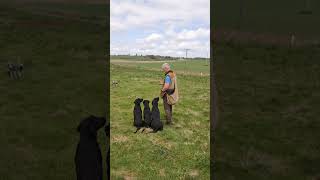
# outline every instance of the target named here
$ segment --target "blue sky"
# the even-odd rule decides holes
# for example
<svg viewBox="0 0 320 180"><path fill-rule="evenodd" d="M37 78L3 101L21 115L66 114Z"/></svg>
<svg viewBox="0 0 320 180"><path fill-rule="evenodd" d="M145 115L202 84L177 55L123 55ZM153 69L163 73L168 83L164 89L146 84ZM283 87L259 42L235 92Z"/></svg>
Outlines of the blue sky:
<svg viewBox="0 0 320 180"><path fill-rule="evenodd" d="M110 21L111 31L111 54L150 54L167 56L184 57L186 48L191 49L188 53L188 57L209 57L210 37L210 0L187 0L183 1L179 0L111 0L111 17Z"/></svg>

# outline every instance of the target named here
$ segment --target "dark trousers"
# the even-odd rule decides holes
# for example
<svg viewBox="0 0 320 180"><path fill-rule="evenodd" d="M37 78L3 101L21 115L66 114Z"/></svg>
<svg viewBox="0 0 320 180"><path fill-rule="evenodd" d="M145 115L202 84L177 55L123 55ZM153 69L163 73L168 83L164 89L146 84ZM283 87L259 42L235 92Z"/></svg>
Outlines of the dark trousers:
<svg viewBox="0 0 320 180"><path fill-rule="evenodd" d="M164 111L165 109L166 119L168 123L171 123L172 121L172 105L169 105L167 101L167 99L166 95L167 97L166 93L163 97Z"/></svg>

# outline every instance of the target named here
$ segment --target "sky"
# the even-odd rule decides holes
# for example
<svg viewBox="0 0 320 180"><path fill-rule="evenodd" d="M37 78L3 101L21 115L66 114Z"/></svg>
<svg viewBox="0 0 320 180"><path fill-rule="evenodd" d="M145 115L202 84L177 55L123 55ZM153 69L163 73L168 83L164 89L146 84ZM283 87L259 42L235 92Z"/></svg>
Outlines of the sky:
<svg viewBox="0 0 320 180"><path fill-rule="evenodd" d="M185 57L186 49L190 49L188 52L188 57L209 57L210 39L210 0L187 0L183 1L179 0L111 0L111 6L110 29L111 33L110 46L112 55L126 54L137 55L157 55L179 57Z"/></svg>

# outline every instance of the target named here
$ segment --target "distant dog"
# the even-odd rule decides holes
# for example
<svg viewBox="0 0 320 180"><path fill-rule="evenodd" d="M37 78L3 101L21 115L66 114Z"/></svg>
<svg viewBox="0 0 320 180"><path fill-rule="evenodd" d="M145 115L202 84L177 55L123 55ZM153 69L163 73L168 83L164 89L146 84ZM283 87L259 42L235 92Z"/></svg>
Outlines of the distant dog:
<svg viewBox="0 0 320 180"><path fill-rule="evenodd" d="M77 128L77 130L80 134L80 140L77 147L76 151L75 160L77 180L102 180L102 157L100 147L97 141L97 131L104 126L106 122L106 118L101 117L90 116L81 121L81 122Z"/></svg>
<svg viewBox="0 0 320 180"><path fill-rule="evenodd" d="M155 98L154 98L152 102L151 120L151 127L155 133L158 131L164 130L163 129L163 125L161 121L160 120L160 112L158 108L158 105L159 97Z"/></svg>
<svg viewBox="0 0 320 180"><path fill-rule="evenodd" d="M135 133L141 129L144 125L142 117L142 111L140 105L140 103L144 100L140 98L137 98L134 102L135 105L134 108L133 112L134 116L134 126L138 129L135 132Z"/></svg>
<svg viewBox="0 0 320 180"><path fill-rule="evenodd" d="M8 71L8 75L10 78L14 78L15 80L15 67L12 63L8 63L7 65Z"/></svg>
<svg viewBox="0 0 320 180"><path fill-rule="evenodd" d="M8 63L7 65L8 71L8 75L10 78L17 79L21 78L23 75L23 71L24 67L23 64L18 64Z"/></svg>
<svg viewBox="0 0 320 180"><path fill-rule="evenodd" d="M149 102L149 100L145 100L143 101L144 107L144 112L143 110L144 117L145 127L151 127L151 113L149 105L150 100Z"/></svg>
<svg viewBox="0 0 320 180"><path fill-rule="evenodd" d="M107 123L106 124L105 129L106 139L107 137L106 152L107 150L106 159L106 168L107 176L107 180L110 180L110 126L109 122Z"/></svg>
<svg viewBox="0 0 320 180"><path fill-rule="evenodd" d="M112 86L118 86L119 85L119 81L115 80L112 81Z"/></svg>

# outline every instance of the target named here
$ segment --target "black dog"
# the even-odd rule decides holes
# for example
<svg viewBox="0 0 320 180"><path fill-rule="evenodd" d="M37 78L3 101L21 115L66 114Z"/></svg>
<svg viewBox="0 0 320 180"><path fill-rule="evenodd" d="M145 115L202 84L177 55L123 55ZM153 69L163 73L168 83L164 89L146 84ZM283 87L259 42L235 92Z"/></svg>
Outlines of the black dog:
<svg viewBox="0 0 320 180"><path fill-rule="evenodd" d="M103 127L106 122L106 118L102 117L89 116L83 120L79 125L77 129L80 134L80 140L76 149L75 162L76 168L77 180L102 180L102 158L101 151L99 145L97 141L97 131L102 127Z"/></svg>
<svg viewBox="0 0 320 180"><path fill-rule="evenodd" d="M163 125L161 121L160 120L160 112L158 108L158 105L159 97L155 98L154 98L152 102L152 106L151 119L151 127L155 133L158 131L159 131L163 130Z"/></svg>
<svg viewBox="0 0 320 180"><path fill-rule="evenodd" d="M144 117L145 127L151 127L151 113L149 105L149 101L148 100L144 100L143 102L144 106L144 112L143 110Z"/></svg>
<svg viewBox="0 0 320 180"><path fill-rule="evenodd" d="M105 128L105 132L107 140L106 148L107 152L106 157L106 164L107 180L111 179L110 178L110 126L109 122L107 122Z"/></svg>
<svg viewBox="0 0 320 180"><path fill-rule="evenodd" d="M137 98L134 102L135 105L134 108L133 112L134 116L134 126L138 129L134 132L136 133L139 130L144 126L144 123L142 117L142 111L140 105L140 103L144 100L140 98Z"/></svg>

